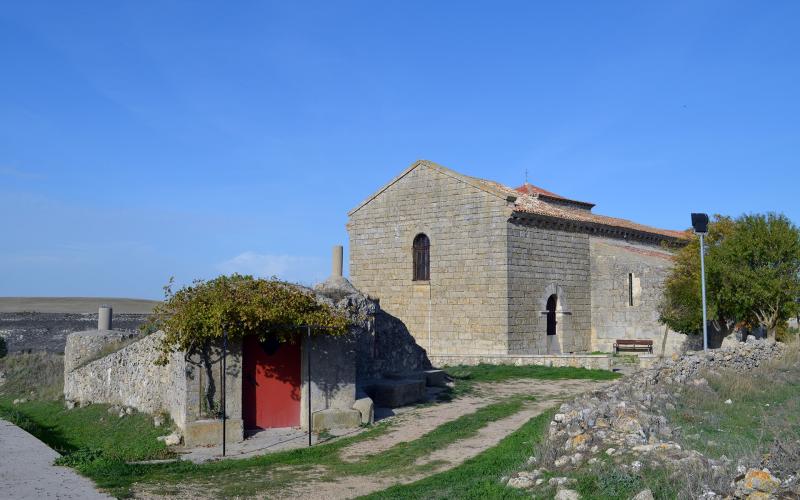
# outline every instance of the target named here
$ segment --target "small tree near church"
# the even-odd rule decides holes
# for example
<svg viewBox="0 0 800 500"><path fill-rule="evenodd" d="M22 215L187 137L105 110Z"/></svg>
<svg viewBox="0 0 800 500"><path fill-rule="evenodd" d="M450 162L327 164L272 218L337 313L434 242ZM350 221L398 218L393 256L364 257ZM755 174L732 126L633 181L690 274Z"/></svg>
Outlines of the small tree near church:
<svg viewBox="0 0 800 500"><path fill-rule="evenodd" d="M736 219L717 215L709 226L709 233L706 239L706 273L708 317L714 329L724 336L732 332L737 325L753 328L761 325L767 330L769 338L774 339L779 328L799 310L796 299L800 294L800 231L785 215L770 213L741 216ZM661 321L674 331L687 334L702 332L702 307L700 285L699 240L694 236L690 244L677 252L674 267L665 284L664 297L661 308Z"/></svg>

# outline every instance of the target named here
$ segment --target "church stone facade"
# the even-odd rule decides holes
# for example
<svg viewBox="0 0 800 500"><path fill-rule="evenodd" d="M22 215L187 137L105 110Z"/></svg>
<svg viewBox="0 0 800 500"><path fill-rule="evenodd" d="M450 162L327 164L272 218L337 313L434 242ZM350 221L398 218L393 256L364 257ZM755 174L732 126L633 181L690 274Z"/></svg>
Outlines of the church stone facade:
<svg viewBox="0 0 800 500"><path fill-rule="evenodd" d="M529 184L513 189L494 182L466 176L429 161L418 161L350 212L347 227L350 240L350 279L357 288L379 300L382 309L402 320L416 340L432 356L490 356L577 353L611 350L615 339L651 339L658 354L666 333L658 321L657 309L664 279L671 266L671 249L685 243L686 233L659 229L592 213L593 204L568 199ZM418 279L416 256L427 251L428 279ZM680 337L670 332L666 351L673 350ZM422 251L413 247L422 234L429 245Z"/></svg>

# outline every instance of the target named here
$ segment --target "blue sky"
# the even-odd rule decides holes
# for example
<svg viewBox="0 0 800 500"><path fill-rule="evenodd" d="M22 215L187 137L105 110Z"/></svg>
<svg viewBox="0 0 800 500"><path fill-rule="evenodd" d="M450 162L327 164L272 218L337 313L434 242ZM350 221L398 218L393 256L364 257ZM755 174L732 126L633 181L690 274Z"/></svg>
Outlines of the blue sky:
<svg viewBox="0 0 800 500"><path fill-rule="evenodd" d="M800 223L798 148L800 144L800 3L796 2L206 2L31 2L5 2L0 12L0 295L57 295L161 297L161 287L173 274L180 283L235 271L269 275L310 283L328 275L330 245L347 242L346 212L418 158L430 159L464 173L514 185L522 184L526 168L531 182L563 195L596 203L596 212L667 228L688 227L690 211L731 214L775 210Z"/></svg>

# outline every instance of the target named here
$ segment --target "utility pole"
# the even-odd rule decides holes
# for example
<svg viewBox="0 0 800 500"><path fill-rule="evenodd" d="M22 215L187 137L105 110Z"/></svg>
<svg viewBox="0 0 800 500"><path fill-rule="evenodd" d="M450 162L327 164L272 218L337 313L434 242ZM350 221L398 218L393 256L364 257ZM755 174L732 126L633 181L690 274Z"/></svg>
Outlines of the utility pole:
<svg viewBox="0 0 800 500"><path fill-rule="evenodd" d="M704 351L708 351L707 313L706 292L704 261L704 237L708 231L708 226L709 218L707 214L701 213L692 213L691 216L693 227L700 240L701 283L702 299L703 334Z"/></svg>

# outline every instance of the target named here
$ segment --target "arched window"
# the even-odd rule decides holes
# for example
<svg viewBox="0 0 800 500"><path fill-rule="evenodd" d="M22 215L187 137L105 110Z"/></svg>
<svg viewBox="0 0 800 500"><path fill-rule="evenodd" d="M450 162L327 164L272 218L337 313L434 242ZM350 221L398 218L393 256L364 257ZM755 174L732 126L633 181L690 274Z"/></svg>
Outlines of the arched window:
<svg viewBox="0 0 800 500"><path fill-rule="evenodd" d="M424 234L420 233L414 238L413 245L413 281L428 281L430 278L430 245L429 238Z"/></svg>

